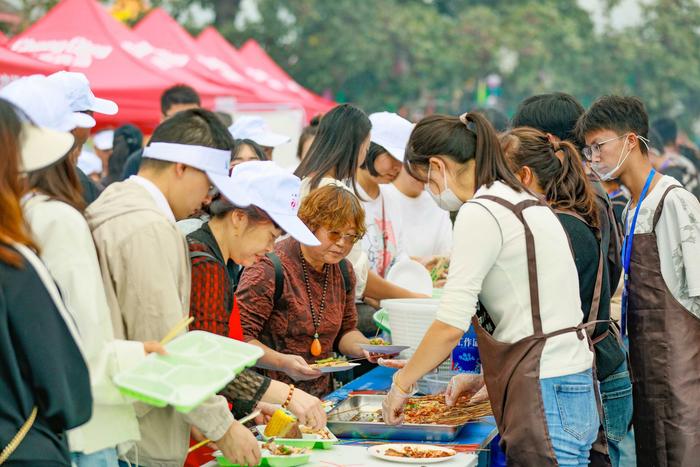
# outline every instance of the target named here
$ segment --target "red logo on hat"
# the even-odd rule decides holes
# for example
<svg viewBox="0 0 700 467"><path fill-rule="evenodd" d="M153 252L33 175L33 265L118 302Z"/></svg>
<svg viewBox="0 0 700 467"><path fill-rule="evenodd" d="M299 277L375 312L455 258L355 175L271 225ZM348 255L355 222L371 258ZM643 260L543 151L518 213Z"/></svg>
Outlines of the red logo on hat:
<svg viewBox="0 0 700 467"><path fill-rule="evenodd" d="M293 195L291 200L290 205L292 209L296 209L298 205L298 201L296 193L295 195Z"/></svg>

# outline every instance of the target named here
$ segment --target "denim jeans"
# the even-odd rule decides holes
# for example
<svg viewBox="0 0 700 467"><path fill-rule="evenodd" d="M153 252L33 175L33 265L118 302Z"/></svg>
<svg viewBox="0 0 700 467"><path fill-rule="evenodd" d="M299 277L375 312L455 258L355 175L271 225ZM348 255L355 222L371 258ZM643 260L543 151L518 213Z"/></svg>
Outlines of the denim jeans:
<svg viewBox="0 0 700 467"><path fill-rule="evenodd" d="M604 415L604 427L608 443L609 452L613 467L618 467L620 463L620 444L627 434L631 423L633 410L632 385L626 360L613 373L600 383L600 389Z"/></svg>
<svg viewBox="0 0 700 467"><path fill-rule="evenodd" d="M540 384L549 434L559 465L564 466L588 466L590 449L597 436L600 422L596 404L595 392L596 388L593 383L592 370L587 370L579 373L557 377L541 379Z"/></svg>
<svg viewBox="0 0 700 467"><path fill-rule="evenodd" d="M118 457L116 448L108 448L89 454L85 454L81 452L70 452L72 464L76 467L118 467Z"/></svg>

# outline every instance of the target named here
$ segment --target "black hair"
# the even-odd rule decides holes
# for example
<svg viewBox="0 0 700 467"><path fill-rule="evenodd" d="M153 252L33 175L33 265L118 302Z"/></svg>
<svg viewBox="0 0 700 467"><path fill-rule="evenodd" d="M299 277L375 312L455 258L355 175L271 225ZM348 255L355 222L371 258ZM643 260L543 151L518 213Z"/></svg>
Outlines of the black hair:
<svg viewBox="0 0 700 467"><path fill-rule="evenodd" d="M610 130L620 135L632 132L647 139L649 131L648 115L642 101L638 97L612 95L598 98L577 122L576 133L580 139L584 140L586 134L600 130ZM647 148L645 144L640 144L640 149L643 154L647 154Z"/></svg>
<svg viewBox="0 0 700 467"><path fill-rule="evenodd" d="M299 137L297 148L297 159L301 160L303 148L307 140L316 136L318 132L318 128L321 120L321 114L313 116L308 125L303 129Z"/></svg>
<svg viewBox="0 0 700 467"><path fill-rule="evenodd" d="M367 170L369 171L370 175L376 177L380 176L376 169L374 165L377 158L382 154L389 154L387 150L382 146L376 143L371 142L367 155L364 162L360 165L360 169Z"/></svg>
<svg viewBox="0 0 700 467"><path fill-rule="evenodd" d="M469 112L477 112L483 115L487 118L494 128L498 133L502 133L508 131L511 127L511 123L507 115L502 111L492 107L487 108L475 108Z"/></svg>
<svg viewBox="0 0 700 467"><path fill-rule="evenodd" d="M161 96L161 111L164 116L168 114L168 112L173 105L180 104L190 104L201 105L201 100L199 95L192 87L182 84L178 84L165 90Z"/></svg>
<svg viewBox="0 0 700 467"><path fill-rule="evenodd" d="M523 191L524 187L510 169L506 160L495 130L488 120L480 113L472 112L465 115L466 124L459 117L439 114L426 117L417 123L411 134L407 147L404 165L410 176L427 183L426 174L430 158L436 156L446 156L460 164L465 164L471 160L475 160L475 187L490 186L496 181L501 181L518 192Z"/></svg>
<svg viewBox="0 0 700 467"><path fill-rule="evenodd" d="M143 140L143 134L135 125L127 124L118 128L114 131L113 144L113 150L108 162L108 175L102 179L101 183L106 187L112 183L121 180L126 162L131 154L142 148Z"/></svg>
<svg viewBox="0 0 700 467"><path fill-rule="evenodd" d="M329 171L335 171L335 178L339 180L350 180L351 186L356 187L356 174L359 164L359 151L363 143L369 135L371 128L371 123L365 112L351 104L342 104L334 108L324 115L319 124L318 133L313 142L306 157L302 161L294 174L302 180L307 177L311 177L311 190L317 188L321 180Z"/></svg>
<svg viewBox="0 0 700 467"><path fill-rule="evenodd" d="M201 146L224 150L232 150L234 143L231 134L214 112L199 108L196 108L177 113L172 117L164 121L154 130L149 144L159 142ZM151 159L143 157L141 167L149 166L153 168L159 168L173 164L169 162Z"/></svg>
<svg viewBox="0 0 700 467"><path fill-rule="evenodd" d="M582 141L575 132L576 122L586 110L573 95L561 92L542 94L529 97L521 102L512 120L512 127L531 127L553 135L562 140L568 140L575 144L579 149L583 146Z"/></svg>
<svg viewBox="0 0 700 467"><path fill-rule="evenodd" d="M249 146L253 151L257 157L259 161L264 161L268 160L267 156L264 151L264 150L259 144L252 140L248 139L235 139L232 154L232 160L235 160L239 153L241 149L245 146Z"/></svg>
<svg viewBox="0 0 700 467"><path fill-rule="evenodd" d="M652 127L649 130L649 147L656 149L659 153L663 155L665 150L664 147L664 143L662 138L657 130Z"/></svg>
<svg viewBox="0 0 700 467"><path fill-rule="evenodd" d="M676 143L678 132L678 128L675 120L671 118L667 117L662 117L652 122L651 126L658 134L661 138L662 142L664 146L675 145Z"/></svg>
<svg viewBox="0 0 700 467"><path fill-rule="evenodd" d="M220 111L216 111L214 112L217 116L227 128L231 126L233 123L233 118L231 114L226 112Z"/></svg>

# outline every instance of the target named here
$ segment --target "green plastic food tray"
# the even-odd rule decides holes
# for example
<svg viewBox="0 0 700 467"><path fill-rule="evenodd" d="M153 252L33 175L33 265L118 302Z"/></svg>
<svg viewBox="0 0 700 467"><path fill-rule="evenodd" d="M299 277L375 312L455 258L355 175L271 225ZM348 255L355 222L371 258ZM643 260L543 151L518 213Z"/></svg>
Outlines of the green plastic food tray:
<svg viewBox="0 0 700 467"><path fill-rule="evenodd" d="M209 398L217 393L246 368L254 365L264 352L258 347L218 335L202 331L191 331L177 338L165 346L168 355L150 354L138 365L115 376L114 381L122 394L157 407L173 406L179 412L187 413Z"/></svg>
<svg viewBox="0 0 700 467"><path fill-rule="evenodd" d="M311 454L302 454L304 455L286 456L266 456L262 457L259 467L293 467L303 465L309 463ZM239 464L234 464L224 457L218 456L216 459L219 465L223 467L239 467Z"/></svg>
<svg viewBox="0 0 700 467"><path fill-rule="evenodd" d="M383 331L390 333L391 331L389 325L389 319L388 312L384 309L380 309L373 314L373 319L376 325Z"/></svg>
<svg viewBox="0 0 700 467"><path fill-rule="evenodd" d="M315 449L331 449L333 445L337 444L338 440L330 430L326 429L332 438L326 439L316 438L314 434L304 434L302 439L283 438L271 437L266 437L264 433L265 426L261 425L256 427L264 441L268 441L269 439L274 438L275 442L284 445L295 447Z"/></svg>

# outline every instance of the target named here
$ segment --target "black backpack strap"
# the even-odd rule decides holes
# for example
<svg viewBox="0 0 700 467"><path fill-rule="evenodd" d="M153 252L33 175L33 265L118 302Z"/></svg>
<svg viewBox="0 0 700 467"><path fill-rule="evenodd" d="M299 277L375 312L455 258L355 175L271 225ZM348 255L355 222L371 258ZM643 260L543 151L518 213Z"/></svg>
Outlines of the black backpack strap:
<svg viewBox="0 0 700 467"><path fill-rule="evenodd" d="M280 299L282 294L284 285L284 281L282 265L280 259L274 252L271 252L266 255L272 262L274 268L275 280L275 289L273 303L277 303Z"/></svg>
<svg viewBox="0 0 700 467"><path fill-rule="evenodd" d="M190 251L189 254L190 260L192 260L196 258L205 258L218 262L218 261L214 256L209 253L202 251Z"/></svg>
<svg viewBox="0 0 700 467"><path fill-rule="evenodd" d="M341 272L344 285L345 292L346 294L350 292L352 287L351 284L351 280L349 276L349 272L346 259L342 259L339 264Z"/></svg>

